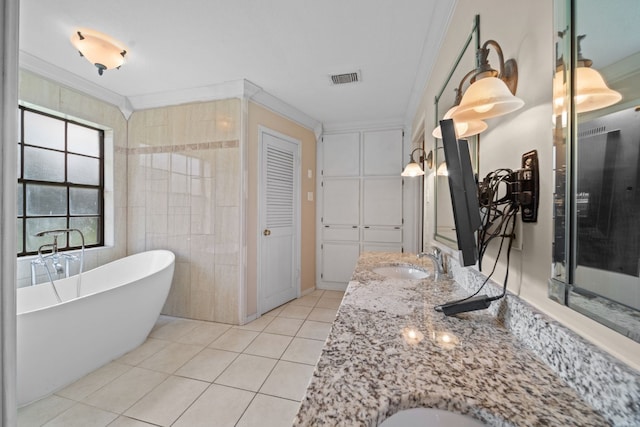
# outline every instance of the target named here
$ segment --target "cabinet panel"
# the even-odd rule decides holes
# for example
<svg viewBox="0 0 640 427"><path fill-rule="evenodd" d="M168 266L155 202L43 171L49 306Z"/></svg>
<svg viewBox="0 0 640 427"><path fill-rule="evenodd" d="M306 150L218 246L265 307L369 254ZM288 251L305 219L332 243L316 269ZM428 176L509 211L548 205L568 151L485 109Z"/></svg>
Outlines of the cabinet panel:
<svg viewBox="0 0 640 427"><path fill-rule="evenodd" d="M323 166L322 168L324 176L358 176L360 173L360 137L359 133L344 133L346 134L327 135L323 137L323 143L321 144L323 151Z"/></svg>
<svg viewBox="0 0 640 427"><path fill-rule="evenodd" d="M351 278L360 252L358 243L324 243L322 251L323 258L322 273L323 280L329 282L334 282L347 283Z"/></svg>
<svg viewBox="0 0 640 427"><path fill-rule="evenodd" d="M365 228L363 231L363 241L368 242L395 243L402 243L402 230L398 228L398 229Z"/></svg>
<svg viewBox="0 0 640 427"><path fill-rule="evenodd" d="M360 212L360 192L359 188L361 180L349 178L341 179L336 179L325 179L323 182L323 223L334 225L358 225Z"/></svg>
<svg viewBox="0 0 640 427"><path fill-rule="evenodd" d="M402 244L383 244L367 243L362 245L363 249L362 248L363 252L392 252L396 253L398 252L402 252Z"/></svg>
<svg viewBox="0 0 640 427"><path fill-rule="evenodd" d="M399 175L402 171L402 155L403 149L402 138L402 130L387 130L385 131L376 131L364 132L363 141L364 175L375 175L379 176L386 175Z"/></svg>
<svg viewBox="0 0 640 427"><path fill-rule="evenodd" d="M398 226L402 226L402 178L399 176L396 177L380 178L365 178L363 181L363 221L364 225L377 225Z"/></svg>
<svg viewBox="0 0 640 427"><path fill-rule="evenodd" d="M325 241L333 240L336 241L359 241L359 231L358 227L346 227L324 226L322 230L322 239Z"/></svg>

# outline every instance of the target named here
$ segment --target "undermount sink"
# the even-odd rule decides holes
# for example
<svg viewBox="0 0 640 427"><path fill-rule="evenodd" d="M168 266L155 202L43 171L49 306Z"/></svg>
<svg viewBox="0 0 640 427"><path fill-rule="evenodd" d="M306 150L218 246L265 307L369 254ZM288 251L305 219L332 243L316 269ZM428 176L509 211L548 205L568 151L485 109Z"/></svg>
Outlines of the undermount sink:
<svg viewBox="0 0 640 427"><path fill-rule="evenodd" d="M468 416L463 415L443 410L431 408L413 408L398 412L382 422L379 426L382 427L481 427L485 425L479 421Z"/></svg>
<svg viewBox="0 0 640 427"><path fill-rule="evenodd" d="M373 268L373 272L391 278L406 280L420 280L428 277L429 273L426 271L407 266L385 266L381 267Z"/></svg>

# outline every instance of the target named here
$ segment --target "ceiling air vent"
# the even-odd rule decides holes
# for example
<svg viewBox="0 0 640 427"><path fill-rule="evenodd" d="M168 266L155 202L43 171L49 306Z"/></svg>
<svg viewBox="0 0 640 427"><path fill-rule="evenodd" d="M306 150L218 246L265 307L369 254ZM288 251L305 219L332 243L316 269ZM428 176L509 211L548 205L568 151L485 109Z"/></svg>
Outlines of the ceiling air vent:
<svg viewBox="0 0 640 427"><path fill-rule="evenodd" d="M340 74L336 74L330 75L331 80L332 84L336 85L341 84L355 83L361 81L360 70L355 72L346 73Z"/></svg>

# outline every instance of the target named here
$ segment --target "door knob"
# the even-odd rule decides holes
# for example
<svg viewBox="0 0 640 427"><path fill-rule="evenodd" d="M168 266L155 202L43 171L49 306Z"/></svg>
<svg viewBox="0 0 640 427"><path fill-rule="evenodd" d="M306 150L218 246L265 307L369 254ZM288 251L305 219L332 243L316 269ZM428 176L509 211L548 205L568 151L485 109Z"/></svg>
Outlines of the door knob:
<svg viewBox="0 0 640 427"><path fill-rule="evenodd" d="M272 232L268 229L265 229L263 232L263 233L265 236L269 236L271 233Z"/></svg>

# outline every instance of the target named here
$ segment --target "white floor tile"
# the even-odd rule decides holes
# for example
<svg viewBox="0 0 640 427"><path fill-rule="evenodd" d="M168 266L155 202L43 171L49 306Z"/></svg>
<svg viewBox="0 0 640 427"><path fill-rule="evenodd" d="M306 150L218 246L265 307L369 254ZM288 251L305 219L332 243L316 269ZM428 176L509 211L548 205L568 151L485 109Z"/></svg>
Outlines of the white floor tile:
<svg viewBox="0 0 640 427"><path fill-rule="evenodd" d="M283 360L312 365L316 364L323 348L324 342L319 340L310 339L295 337L281 358Z"/></svg>
<svg viewBox="0 0 640 427"><path fill-rule="evenodd" d="M316 321L332 323L335 319L337 313L337 309L315 307L308 316L307 320L311 320Z"/></svg>
<svg viewBox="0 0 640 427"><path fill-rule="evenodd" d="M312 307L301 306L291 305L287 305L281 312L278 316L283 317L299 319L304 319L308 316L312 309Z"/></svg>
<svg viewBox="0 0 640 427"><path fill-rule="evenodd" d="M78 401L84 398L90 394L101 388L132 368L131 366L118 363L112 362L94 371L68 386L63 389L56 392L57 395Z"/></svg>
<svg viewBox="0 0 640 427"><path fill-rule="evenodd" d="M118 417L117 414L109 412L80 403L77 404L44 425L44 427L105 427Z"/></svg>
<svg viewBox="0 0 640 427"><path fill-rule="evenodd" d="M249 346L245 349L243 353L272 358L279 359L291 341L293 337L282 335L262 333L257 337L255 338Z"/></svg>
<svg viewBox="0 0 640 427"><path fill-rule="evenodd" d="M330 323L321 322L306 320L300 329L297 334L298 337L305 338L320 340L324 341L327 337L331 328L332 324Z"/></svg>
<svg viewBox="0 0 640 427"><path fill-rule="evenodd" d="M232 328L226 332L212 343L208 346L211 348L237 352L241 352L258 336L259 332L243 330Z"/></svg>
<svg viewBox="0 0 640 427"><path fill-rule="evenodd" d="M143 344L118 359L117 362L135 366L139 364L145 360L170 344L172 342L153 338L148 338Z"/></svg>
<svg viewBox="0 0 640 427"><path fill-rule="evenodd" d="M235 328L243 330L248 330L260 332L263 331L266 326L273 320L273 316L262 316L257 319L244 325L240 326L235 326Z"/></svg>
<svg viewBox="0 0 640 427"><path fill-rule="evenodd" d="M115 421L108 425L108 427L153 427L153 425L151 424L123 416L119 416Z"/></svg>
<svg viewBox="0 0 640 427"><path fill-rule="evenodd" d="M117 413L121 413L130 407L154 388L167 379L168 375L160 372L135 367L112 382L84 399L83 402L102 409Z"/></svg>
<svg viewBox="0 0 640 427"><path fill-rule="evenodd" d="M338 291L330 290L326 290L323 295L323 297L330 298L337 298L341 300L344 296L345 291Z"/></svg>
<svg viewBox="0 0 640 427"><path fill-rule="evenodd" d="M138 366L140 367L157 371L164 372L169 374L173 373L202 350L202 346L191 345L176 343L172 343L144 361Z"/></svg>
<svg viewBox="0 0 640 427"><path fill-rule="evenodd" d="M238 423L235 427L280 427L291 426L301 403L275 397L258 394L251 403Z"/></svg>
<svg viewBox="0 0 640 427"><path fill-rule="evenodd" d="M290 302L289 305L296 305L303 306L314 307L320 298L319 296L306 295L302 297L301 297Z"/></svg>
<svg viewBox="0 0 640 427"><path fill-rule="evenodd" d="M295 336L295 335L301 326L304 321L303 319L299 319L280 317L276 317L264 330L263 332L268 333L284 335L291 336Z"/></svg>
<svg viewBox="0 0 640 427"><path fill-rule="evenodd" d="M320 289L317 289L308 294L308 295L320 297L324 294L325 291Z"/></svg>
<svg viewBox="0 0 640 427"><path fill-rule="evenodd" d="M217 427L233 427L236 423L254 397L255 393L234 388L213 384L202 394L176 422L172 427L209 427L214 425Z"/></svg>
<svg viewBox="0 0 640 427"><path fill-rule="evenodd" d="M150 333L150 337L160 339L175 341L190 332L198 326L200 322L187 319L174 318L172 321L167 323L159 328L154 330Z"/></svg>
<svg viewBox="0 0 640 427"><path fill-rule="evenodd" d="M143 421L163 426L169 426L198 398L207 387L209 383L174 376L170 376L166 381L161 384L139 401L132 407L126 411L124 415Z"/></svg>
<svg viewBox="0 0 640 427"><path fill-rule="evenodd" d="M208 348L203 350L194 357L188 362L175 372L176 375L187 377L204 381L212 382L238 357L238 353L215 349Z"/></svg>
<svg viewBox="0 0 640 427"><path fill-rule="evenodd" d="M55 395L51 395L22 408L18 409L18 427L25 427L40 426L56 417L73 406L76 402L72 400Z"/></svg>
<svg viewBox="0 0 640 427"><path fill-rule="evenodd" d="M182 343L187 344L207 346L208 345L232 327L229 325L218 323L205 323L198 326L191 331L177 339L176 341Z"/></svg>
<svg viewBox="0 0 640 427"><path fill-rule="evenodd" d="M320 298L315 307L318 308L323 308L338 309L341 303L341 298L335 298L327 297L323 295L324 296Z"/></svg>
<svg viewBox="0 0 640 427"><path fill-rule="evenodd" d="M314 370L313 366L285 361L279 361L263 385L260 389L260 393L298 401L302 400Z"/></svg>
<svg viewBox="0 0 640 427"><path fill-rule="evenodd" d="M276 316L284 309L285 305L284 304L280 306L279 306L264 314L262 315L265 316Z"/></svg>
<svg viewBox="0 0 640 427"><path fill-rule="evenodd" d="M258 391L269 374L275 365L277 361L273 359L250 355L241 354L216 380L214 383L251 391Z"/></svg>

